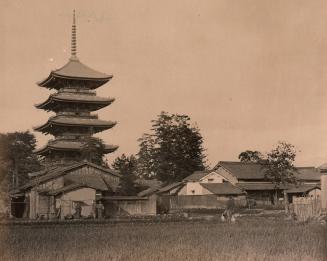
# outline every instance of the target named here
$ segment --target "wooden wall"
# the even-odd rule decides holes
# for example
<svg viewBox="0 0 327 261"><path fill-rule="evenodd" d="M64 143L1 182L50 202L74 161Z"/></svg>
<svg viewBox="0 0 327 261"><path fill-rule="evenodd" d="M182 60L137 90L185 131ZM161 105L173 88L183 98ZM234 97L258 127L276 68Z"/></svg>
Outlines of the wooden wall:
<svg viewBox="0 0 327 261"><path fill-rule="evenodd" d="M146 199L138 200L126 200L112 201L108 201L104 203L105 213L106 216L133 215L156 215L157 213L157 205L156 200L157 196L156 195L152 195Z"/></svg>
<svg viewBox="0 0 327 261"><path fill-rule="evenodd" d="M321 178L321 198L322 206L322 210L326 212L327 210L327 173L322 173Z"/></svg>

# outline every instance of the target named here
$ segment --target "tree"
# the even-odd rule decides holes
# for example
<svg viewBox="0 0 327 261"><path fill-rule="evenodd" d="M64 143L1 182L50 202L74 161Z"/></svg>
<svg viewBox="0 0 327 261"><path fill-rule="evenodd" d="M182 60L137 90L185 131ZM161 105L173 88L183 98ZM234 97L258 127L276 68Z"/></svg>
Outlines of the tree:
<svg viewBox="0 0 327 261"><path fill-rule="evenodd" d="M267 155L267 164L265 164L265 174L266 178L273 182L275 185L276 194L275 192L275 204L278 199L278 191L281 187L281 185L292 184L297 182L295 175L296 169L294 166L294 162L296 155L296 151L293 145L285 142L279 142ZM286 204L286 197L285 202Z"/></svg>
<svg viewBox="0 0 327 261"><path fill-rule="evenodd" d="M262 163L260 162L264 161L264 157L259 151L255 151L247 150L245 151L240 153L238 157L241 162L245 162Z"/></svg>
<svg viewBox="0 0 327 261"><path fill-rule="evenodd" d="M105 146L102 140L98 138L94 137L89 137L86 141L82 148L81 158L88 161L98 165L103 165L104 167L105 163L103 159L105 152Z"/></svg>
<svg viewBox="0 0 327 261"><path fill-rule="evenodd" d="M28 131L23 132L17 132L4 134L0 134L0 161L1 175L0 182L6 179L9 179L5 182L10 185L11 188L19 186L25 183L28 179L28 173L40 170L41 166L39 161L37 157L33 152L36 147L36 140L34 135Z"/></svg>
<svg viewBox="0 0 327 261"><path fill-rule="evenodd" d="M204 159L203 139L197 126L190 123L190 119L187 115L169 114L166 112L162 112L157 119L152 121L152 134L144 134L139 140L140 149L138 154L138 163L140 175L147 177L155 177L164 182L169 182L180 181L195 171L200 170L204 170L205 166Z"/></svg>
<svg viewBox="0 0 327 261"><path fill-rule="evenodd" d="M137 185L135 184L137 167L137 162L136 157L132 155L128 157L124 154L120 155L122 156L116 158L112 164L112 168L119 171L122 176L121 177L117 192L122 195L130 196L132 195L136 195L138 191Z"/></svg>

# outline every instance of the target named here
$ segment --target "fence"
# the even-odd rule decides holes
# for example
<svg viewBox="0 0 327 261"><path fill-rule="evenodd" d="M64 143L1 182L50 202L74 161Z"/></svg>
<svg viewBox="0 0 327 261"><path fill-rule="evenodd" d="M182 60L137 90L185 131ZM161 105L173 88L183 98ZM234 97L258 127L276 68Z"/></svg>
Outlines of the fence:
<svg viewBox="0 0 327 261"><path fill-rule="evenodd" d="M321 200L317 198L303 197L298 197L293 199L293 203L290 206L290 210L296 217L298 221L302 221L302 222L306 221L311 218L314 218L319 216L321 212Z"/></svg>
<svg viewBox="0 0 327 261"><path fill-rule="evenodd" d="M161 196L158 200L158 206L162 212L172 212L185 209L222 209L226 208L228 197L218 197L215 195L190 195L170 196ZM234 198L234 202L236 207L243 207L247 205L247 202L244 196L239 198Z"/></svg>

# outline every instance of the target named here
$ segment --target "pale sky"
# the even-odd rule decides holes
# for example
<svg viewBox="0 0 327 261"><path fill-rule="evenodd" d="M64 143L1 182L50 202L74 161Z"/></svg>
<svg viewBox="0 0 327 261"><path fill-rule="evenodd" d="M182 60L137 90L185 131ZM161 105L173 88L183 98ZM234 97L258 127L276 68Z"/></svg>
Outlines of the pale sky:
<svg viewBox="0 0 327 261"><path fill-rule="evenodd" d="M267 152L280 140L292 143L298 151L296 165L311 165L318 166L327 161L327 42L327 1L288 0L162 0L158 1L144 0L51 1L37 0L22 1L0 0L0 76L1 80L0 113L0 132L26 130L45 122L51 114L35 108L34 104L44 101L51 94L49 90L36 86L37 82L47 77L51 70L61 67L69 60L72 10L76 8L78 56L82 62L99 71L115 75L111 82L98 89L98 95L116 97L116 102L98 112L101 119L118 121L113 129L103 132L100 136L107 143L120 145L119 151L109 156L109 161L123 153L129 154L138 152L137 139L151 128L150 121L163 110L173 113L187 114L200 128L209 162L212 166L220 160L236 160L240 152L249 149ZM36 133L39 147L52 137Z"/></svg>

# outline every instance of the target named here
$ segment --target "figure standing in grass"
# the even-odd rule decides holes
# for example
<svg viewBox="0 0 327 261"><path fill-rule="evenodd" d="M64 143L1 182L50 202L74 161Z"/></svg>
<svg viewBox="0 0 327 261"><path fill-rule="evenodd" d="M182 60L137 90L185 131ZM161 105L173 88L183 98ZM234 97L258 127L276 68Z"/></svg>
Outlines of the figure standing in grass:
<svg viewBox="0 0 327 261"><path fill-rule="evenodd" d="M232 220L233 215L235 207L235 205L234 198L230 196L227 202L226 206L226 210L225 210L223 215L225 216L226 220L230 223Z"/></svg>

